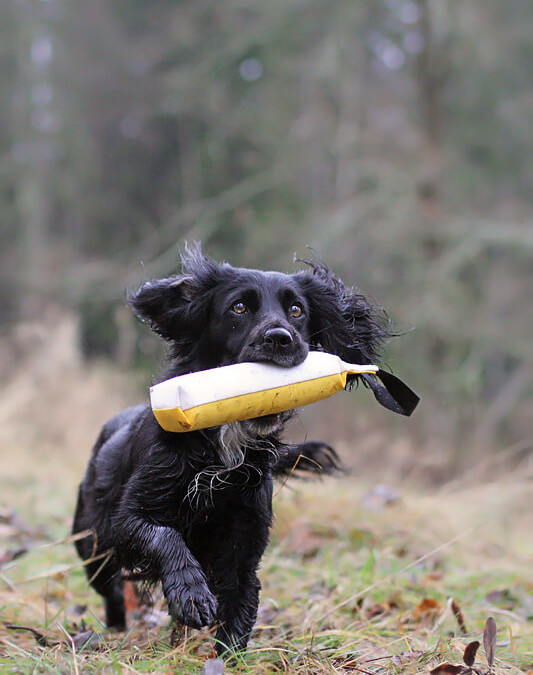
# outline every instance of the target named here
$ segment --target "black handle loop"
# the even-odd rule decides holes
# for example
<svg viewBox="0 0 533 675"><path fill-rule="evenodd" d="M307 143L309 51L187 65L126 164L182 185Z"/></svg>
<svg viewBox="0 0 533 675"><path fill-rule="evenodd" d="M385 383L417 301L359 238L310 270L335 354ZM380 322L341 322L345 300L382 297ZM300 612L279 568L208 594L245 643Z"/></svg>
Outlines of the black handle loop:
<svg viewBox="0 0 533 675"><path fill-rule="evenodd" d="M388 372L379 369L376 374L365 374L348 376L349 382L353 381L356 377L362 377L366 385L371 388L377 401L386 408L396 413L407 416L411 415L419 403L420 399L416 393L405 384L402 380Z"/></svg>

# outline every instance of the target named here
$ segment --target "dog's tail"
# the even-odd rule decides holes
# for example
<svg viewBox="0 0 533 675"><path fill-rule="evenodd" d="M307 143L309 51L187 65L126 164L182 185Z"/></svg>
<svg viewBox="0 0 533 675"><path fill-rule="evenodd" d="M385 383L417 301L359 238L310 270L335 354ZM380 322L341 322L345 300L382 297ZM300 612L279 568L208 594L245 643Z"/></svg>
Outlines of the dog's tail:
<svg viewBox="0 0 533 675"><path fill-rule="evenodd" d="M281 444L278 449L278 459L273 468L274 477L287 476L293 476L303 478L305 473L318 476L343 473L347 470L343 467L335 450L330 446L321 442L310 441L300 444Z"/></svg>

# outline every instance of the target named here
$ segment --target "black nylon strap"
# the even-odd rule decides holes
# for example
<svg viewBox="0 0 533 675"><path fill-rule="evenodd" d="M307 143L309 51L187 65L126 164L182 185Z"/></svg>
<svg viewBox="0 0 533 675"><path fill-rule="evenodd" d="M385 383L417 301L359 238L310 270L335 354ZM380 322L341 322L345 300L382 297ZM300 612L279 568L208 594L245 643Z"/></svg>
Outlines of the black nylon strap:
<svg viewBox="0 0 533 675"><path fill-rule="evenodd" d="M379 369L375 376L367 374L362 374L361 376L369 387L371 388L377 401L382 405L392 411L405 416L410 416L417 406L420 399L402 380L388 372ZM380 383L377 378L382 381Z"/></svg>

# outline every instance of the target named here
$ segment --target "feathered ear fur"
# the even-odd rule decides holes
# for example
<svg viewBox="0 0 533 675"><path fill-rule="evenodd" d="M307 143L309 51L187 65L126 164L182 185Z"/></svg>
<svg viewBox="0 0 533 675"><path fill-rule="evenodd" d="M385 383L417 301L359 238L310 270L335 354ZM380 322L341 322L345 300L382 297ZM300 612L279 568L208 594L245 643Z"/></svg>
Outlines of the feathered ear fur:
<svg viewBox="0 0 533 675"><path fill-rule="evenodd" d="M391 334L387 317L382 309L371 305L363 295L345 287L342 281L333 275L325 265L312 260L301 260L310 267L311 271L303 271L294 275L308 301L311 313L310 320L310 340L313 347L337 355L345 361L359 364L374 363L380 355L383 344Z"/></svg>
<svg viewBox="0 0 533 675"><path fill-rule="evenodd" d="M139 290L128 295L128 301L137 316L142 320L148 322L151 328L165 339L171 341L176 333L190 300L192 289L188 287L192 279L183 275L174 275L167 278L145 282Z"/></svg>
<svg viewBox="0 0 533 675"><path fill-rule="evenodd" d="M204 326L209 307L210 291L217 283L223 267L204 254L198 245L191 249L187 249L181 258L182 273L161 279L149 281L143 284L138 291L129 294L128 300L137 316L142 320L148 322L151 328L162 337L173 344L177 351L187 351L194 342Z"/></svg>

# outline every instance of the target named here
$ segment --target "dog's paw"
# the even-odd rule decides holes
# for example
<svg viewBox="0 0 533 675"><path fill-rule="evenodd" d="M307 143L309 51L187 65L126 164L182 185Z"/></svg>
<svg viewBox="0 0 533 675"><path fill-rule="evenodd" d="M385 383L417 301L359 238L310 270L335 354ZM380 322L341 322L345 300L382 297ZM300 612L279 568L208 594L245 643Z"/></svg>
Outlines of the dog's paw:
<svg viewBox="0 0 533 675"><path fill-rule="evenodd" d="M198 629L212 624L216 617L217 603L216 599L207 586L205 580L196 580L191 583L186 583L181 574L172 575L163 581L163 590L167 603L170 616L176 621L190 627Z"/></svg>
<svg viewBox="0 0 533 675"><path fill-rule="evenodd" d="M190 627L198 629L210 625L215 621L217 605L215 598L207 588L204 593L194 595L185 593L181 600L172 600L168 603L169 615L176 621Z"/></svg>

